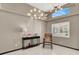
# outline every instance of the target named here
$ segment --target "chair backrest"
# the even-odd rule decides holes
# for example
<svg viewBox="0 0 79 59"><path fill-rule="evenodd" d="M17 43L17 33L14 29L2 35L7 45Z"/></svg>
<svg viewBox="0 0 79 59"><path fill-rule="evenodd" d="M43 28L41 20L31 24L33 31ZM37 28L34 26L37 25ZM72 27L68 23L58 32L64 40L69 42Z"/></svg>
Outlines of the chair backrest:
<svg viewBox="0 0 79 59"><path fill-rule="evenodd" d="M50 33L45 33L44 36L45 41L47 42L52 41L52 34Z"/></svg>

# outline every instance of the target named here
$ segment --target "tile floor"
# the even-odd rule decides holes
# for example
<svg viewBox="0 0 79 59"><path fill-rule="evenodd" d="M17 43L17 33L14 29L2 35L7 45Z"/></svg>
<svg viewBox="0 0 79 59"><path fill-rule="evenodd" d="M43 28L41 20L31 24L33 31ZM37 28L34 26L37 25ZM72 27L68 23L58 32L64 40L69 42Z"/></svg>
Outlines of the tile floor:
<svg viewBox="0 0 79 59"><path fill-rule="evenodd" d="M42 45L41 45L31 48L23 50L20 50L13 52L5 54L3 55L79 55L79 51L67 48L55 45L53 45L53 49L52 50L49 48L42 48Z"/></svg>

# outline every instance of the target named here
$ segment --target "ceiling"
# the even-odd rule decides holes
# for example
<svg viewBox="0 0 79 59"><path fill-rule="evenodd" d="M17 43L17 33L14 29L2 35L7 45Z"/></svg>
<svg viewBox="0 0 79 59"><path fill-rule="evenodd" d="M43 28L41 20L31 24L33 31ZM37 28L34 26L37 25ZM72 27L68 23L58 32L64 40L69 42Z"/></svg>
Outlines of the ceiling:
<svg viewBox="0 0 79 59"><path fill-rule="evenodd" d="M68 3L27 3L30 5L43 11L46 12L50 10L53 10L55 6L61 6L66 4Z"/></svg>

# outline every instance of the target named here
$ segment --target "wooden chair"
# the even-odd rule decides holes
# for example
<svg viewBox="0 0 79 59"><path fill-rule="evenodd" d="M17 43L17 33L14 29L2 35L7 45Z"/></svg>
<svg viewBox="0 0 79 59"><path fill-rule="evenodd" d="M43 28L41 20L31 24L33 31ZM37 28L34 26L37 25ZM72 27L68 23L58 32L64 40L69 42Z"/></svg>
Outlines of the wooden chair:
<svg viewBox="0 0 79 59"><path fill-rule="evenodd" d="M45 45L50 45L52 50L53 47L52 44L53 41L52 40L52 34L50 33L46 33L44 34L43 43L43 47L44 49Z"/></svg>

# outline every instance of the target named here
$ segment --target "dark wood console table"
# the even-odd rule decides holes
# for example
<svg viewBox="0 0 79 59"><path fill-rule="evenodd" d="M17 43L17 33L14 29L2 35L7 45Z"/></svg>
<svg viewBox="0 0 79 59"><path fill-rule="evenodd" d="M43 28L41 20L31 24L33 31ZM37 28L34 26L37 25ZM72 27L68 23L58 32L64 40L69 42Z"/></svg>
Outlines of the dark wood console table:
<svg viewBox="0 0 79 59"><path fill-rule="evenodd" d="M33 36L31 37L22 37L22 49L28 48L36 46L40 44L40 36ZM30 40L30 41L27 47L24 47L24 41L26 40ZM35 38L37 43L35 44L34 45Z"/></svg>

